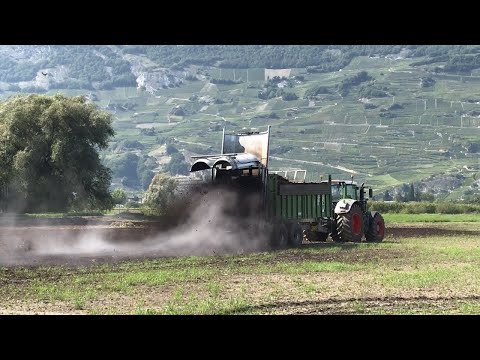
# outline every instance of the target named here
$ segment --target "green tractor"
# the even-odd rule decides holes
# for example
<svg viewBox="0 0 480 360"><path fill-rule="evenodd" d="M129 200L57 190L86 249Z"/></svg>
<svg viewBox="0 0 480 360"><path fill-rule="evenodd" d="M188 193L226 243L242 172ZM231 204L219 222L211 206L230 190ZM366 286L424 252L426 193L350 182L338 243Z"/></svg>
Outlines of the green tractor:
<svg viewBox="0 0 480 360"><path fill-rule="evenodd" d="M327 181L309 182L290 180L286 173L282 176L272 171L268 175L266 207L267 217L277 231L272 236L276 239L285 239L292 246L299 246L304 240L325 242L329 236L336 242L381 242L385 235L385 224L382 215L375 211L367 211L367 202L373 195L373 189L363 184L359 186L352 180L332 180L330 175Z"/></svg>
<svg viewBox="0 0 480 360"><path fill-rule="evenodd" d="M341 180L330 180L332 192L332 207L334 210L334 220L330 225L330 235L334 241L347 242L361 242L364 235L367 242L380 242L384 239L385 233L385 225L383 217L379 212L373 211L367 211L367 200L373 196L373 191L370 186L359 185L353 181L353 175L351 181Z"/></svg>

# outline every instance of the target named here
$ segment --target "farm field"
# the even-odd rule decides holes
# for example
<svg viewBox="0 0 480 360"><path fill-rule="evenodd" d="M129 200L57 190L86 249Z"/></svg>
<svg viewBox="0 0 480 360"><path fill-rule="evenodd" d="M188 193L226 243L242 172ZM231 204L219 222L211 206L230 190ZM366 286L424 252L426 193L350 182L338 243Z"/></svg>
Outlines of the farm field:
<svg viewBox="0 0 480 360"><path fill-rule="evenodd" d="M139 221L122 222L106 218L96 222L90 219L88 223L76 220L60 221L40 224L24 222L13 229L3 225L0 240L0 313L5 314L477 314L480 310L480 247L480 223L474 222L411 222L392 214L384 242L379 244L305 243L297 249L270 250L265 248L248 251L224 252L199 247L190 254L179 254L157 245L163 241L162 235L155 235L153 243L141 239L152 236L154 227ZM53 246L50 252L34 253L39 243L53 243L61 240L65 243L83 244L84 251L62 252ZM94 254L85 250L95 242L81 239L79 234L85 234L92 230L103 242L105 249L96 248ZM14 256L5 257L14 238L16 246ZM132 248L120 246L133 243L142 245Z"/></svg>
<svg viewBox="0 0 480 360"><path fill-rule="evenodd" d="M480 46L399 46L196 46L122 46L23 46L1 45L0 50L0 238L0 314L456 314L480 313ZM252 134L268 129L268 140L256 147L248 138L229 140L225 133ZM335 239L359 243L318 242L329 230ZM226 152L230 163L216 156L218 169L210 169L213 155ZM350 180L361 187L355 197L343 180ZM266 167L257 171L250 155L259 156ZM275 173L302 184L290 184L268 176ZM337 186L327 191L329 185L317 183L326 180ZM375 242L384 235L383 217L387 235L382 243ZM57 94L83 97L71 100ZM344 204L337 202L342 188ZM361 200L356 205L346 198ZM279 246L287 242L298 247Z"/></svg>

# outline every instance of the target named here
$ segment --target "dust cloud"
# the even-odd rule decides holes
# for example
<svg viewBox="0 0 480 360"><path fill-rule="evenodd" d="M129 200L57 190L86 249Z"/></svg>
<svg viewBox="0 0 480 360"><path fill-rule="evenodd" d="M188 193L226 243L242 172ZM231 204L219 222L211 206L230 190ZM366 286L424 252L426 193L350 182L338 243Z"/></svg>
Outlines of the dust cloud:
<svg viewBox="0 0 480 360"><path fill-rule="evenodd" d="M12 217L3 216L0 221L0 266L29 265L82 265L103 262L113 262L124 259L129 259L201 255L238 254L267 250L271 227L263 220L260 208L260 196L256 193L237 191L225 188L202 185L185 190L170 207L166 215L152 222L144 223L113 220L57 219L56 221L35 219L22 223Z"/></svg>

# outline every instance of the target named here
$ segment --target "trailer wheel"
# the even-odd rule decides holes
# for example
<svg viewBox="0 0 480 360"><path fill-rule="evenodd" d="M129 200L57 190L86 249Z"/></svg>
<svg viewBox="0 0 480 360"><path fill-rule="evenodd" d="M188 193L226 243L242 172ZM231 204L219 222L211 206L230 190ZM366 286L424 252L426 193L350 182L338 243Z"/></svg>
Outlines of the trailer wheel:
<svg viewBox="0 0 480 360"><path fill-rule="evenodd" d="M303 231L302 227L298 224L296 224L292 226L292 228L291 235L289 239L289 244L293 247L297 247L301 245L303 241Z"/></svg>
<svg viewBox="0 0 480 360"><path fill-rule="evenodd" d="M364 232L363 213L358 203L354 203L351 208L349 212L345 214L340 214L337 223L337 228L338 234L342 241L349 242L361 242L362 236Z"/></svg>
<svg viewBox="0 0 480 360"><path fill-rule="evenodd" d="M273 248L284 248L288 245L288 241L289 233L287 228L285 224L276 224L272 232L271 239L270 243Z"/></svg>
<svg viewBox="0 0 480 360"><path fill-rule="evenodd" d="M368 231L366 237L367 241L370 242L379 242L383 241L385 234L385 225L383 217L380 213L376 212L372 212L371 214Z"/></svg>

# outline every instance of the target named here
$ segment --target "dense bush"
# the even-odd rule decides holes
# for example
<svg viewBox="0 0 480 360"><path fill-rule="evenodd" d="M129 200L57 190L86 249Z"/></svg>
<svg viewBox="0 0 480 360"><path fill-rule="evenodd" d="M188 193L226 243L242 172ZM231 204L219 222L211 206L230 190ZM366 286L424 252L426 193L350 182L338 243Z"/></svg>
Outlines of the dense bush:
<svg viewBox="0 0 480 360"><path fill-rule="evenodd" d="M282 95L282 99L285 101L290 101L299 99L298 98L298 97L295 93L287 92Z"/></svg>
<svg viewBox="0 0 480 360"><path fill-rule="evenodd" d="M310 88L305 91L304 98L308 98L314 96L316 96L320 94L329 94L330 92L328 88L328 87L317 85L314 86Z"/></svg>
<svg viewBox="0 0 480 360"><path fill-rule="evenodd" d="M373 80L373 79L366 71L362 71L354 75L344 78L339 85L338 88L339 91L342 96L347 96L351 88L352 87L360 84L367 81Z"/></svg>

